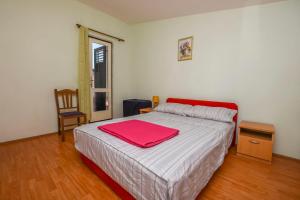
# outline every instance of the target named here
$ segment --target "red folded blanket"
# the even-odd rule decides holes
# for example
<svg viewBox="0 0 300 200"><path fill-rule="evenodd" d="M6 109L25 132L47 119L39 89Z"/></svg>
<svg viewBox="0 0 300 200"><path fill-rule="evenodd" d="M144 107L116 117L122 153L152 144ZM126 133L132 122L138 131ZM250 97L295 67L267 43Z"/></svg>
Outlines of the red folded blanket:
<svg viewBox="0 0 300 200"><path fill-rule="evenodd" d="M98 129L115 136L131 144L144 148L151 147L178 135L179 130L143 121L137 120L130 120L98 126Z"/></svg>

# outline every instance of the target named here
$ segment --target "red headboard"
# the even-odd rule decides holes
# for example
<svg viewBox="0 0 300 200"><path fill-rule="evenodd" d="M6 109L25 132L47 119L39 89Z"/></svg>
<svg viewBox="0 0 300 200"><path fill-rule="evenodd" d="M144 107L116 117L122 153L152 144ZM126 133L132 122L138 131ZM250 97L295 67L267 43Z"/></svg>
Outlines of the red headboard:
<svg viewBox="0 0 300 200"><path fill-rule="evenodd" d="M218 102L214 101L198 100L185 99L175 98L168 98L166 101L166 102L171 103L177 103L193 105L198 105L214 107L222 107L230 109L237 110L238 112L238 108L237 104L228 102ZM236 135L236 130L238 115L238 113L234 116L233 121L235 122L235 126L233 140L231 146L233 146L235 145Z"/></svg>

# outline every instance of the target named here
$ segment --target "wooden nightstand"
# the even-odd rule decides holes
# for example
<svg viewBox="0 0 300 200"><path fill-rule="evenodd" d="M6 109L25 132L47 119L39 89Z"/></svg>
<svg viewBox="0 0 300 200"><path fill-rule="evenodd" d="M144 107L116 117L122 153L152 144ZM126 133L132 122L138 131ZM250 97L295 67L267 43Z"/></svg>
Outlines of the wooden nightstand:
<svg viewBox="0 0 300 200"><path fill-rule="evenodd" d="M239 128L238 133L239 131L238 140L238 146L237 150L238 154L241 154L258 158L272 162L272 145L273 147L275 129L273 125L271 124L258 123L256 122L242 121L239 126Z"/></svg>
<svg viewBox="0 0 300 200"><path fill-rule="evenodd" d="M142 114L152 112L152 108L148 107L150 108L143 108L139 110L140 114Z"/></svg>

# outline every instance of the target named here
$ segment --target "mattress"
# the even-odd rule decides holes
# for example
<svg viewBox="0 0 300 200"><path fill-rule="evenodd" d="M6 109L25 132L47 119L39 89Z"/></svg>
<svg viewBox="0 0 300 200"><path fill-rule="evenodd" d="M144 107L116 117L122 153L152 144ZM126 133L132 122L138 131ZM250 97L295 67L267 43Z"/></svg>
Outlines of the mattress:
<svg viewBox="0 0 300 200"><path fill-rule="evenodd" d="M116 182L137 199L153 200L162 199L167 200L171 199L174 200L195 199L208 182L213 174L222 164L227 153L232 140L235 124L209 120L182 116L173 114L157 112L153 112L145 114L84 125L74 129L75 148L84 155L95 163L108 175ZM106 133L99 130L97 126L113 122L125 121L129 119L137 119L177 129L179 129L179 135L154 147L148 148L143 148L137 147Z"/></svg>

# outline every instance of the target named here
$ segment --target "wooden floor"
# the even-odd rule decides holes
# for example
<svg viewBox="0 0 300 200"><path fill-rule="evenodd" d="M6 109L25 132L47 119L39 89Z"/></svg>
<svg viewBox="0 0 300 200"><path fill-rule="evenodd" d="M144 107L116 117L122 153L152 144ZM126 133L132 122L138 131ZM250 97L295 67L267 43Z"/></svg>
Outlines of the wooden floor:
<svg viewBox="0 0 300 200"><path fill-rule="evenodd" d="M14 142L0 145L0 200L13 199L34 199L38 200L51 199L119 199L119 197L115 194L92 172L83 164L74 148L72 133L67 133L66 142L61 143L56 134L49 135L23 141ZM222 166L215 174L205 189L199 195L198 199L269 199L273 200L280 199L300 199L300 162L275 156L272 165L267 164L250 159L241 157L235 155L235 149L231 149Z"/></svg>

